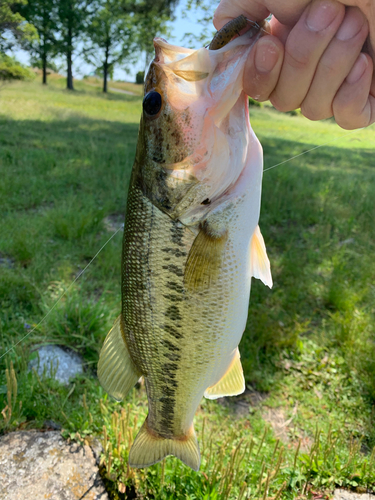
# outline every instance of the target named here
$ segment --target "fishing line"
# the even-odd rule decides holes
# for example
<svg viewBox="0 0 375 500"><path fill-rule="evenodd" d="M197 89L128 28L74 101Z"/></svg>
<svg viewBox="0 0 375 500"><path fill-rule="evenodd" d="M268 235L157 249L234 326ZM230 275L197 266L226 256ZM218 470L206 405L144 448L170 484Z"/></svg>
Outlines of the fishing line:
<svg viewBox="0 0 375 500"><path fill-rule="evenodd" d="M76 282L85 272L92 263L111 240L117 235L119 231L123 229L123 224L116 231L104 244L94 256L91 260L86 266L77 276L71 283L68 287L61 295L47 313L33 329L25 335L16 343L0 356L0 361L7 354L16 347L35 331L39 328L39 327L56 307L62 299L69 291ZM312 151L328 145L333 142L337 140L345 137L354 133L358 133L365 128L370 128L365 126L364 128L353 130L341 136L335 138L329 141L324 144L316 146L290 158L263 170L263 172L270 170L288 162Z"/></svg>
<svg viewBox="0 0 375 500"><path fill-rule="evenodd" d="M292 157L279 163L267 168L262 171L264 172L270 170L288 162L312 151L328 145L337 140L345 137L354 133L358 133L366 128L370 128L368 127L364 127L359 129L353 130L341 136L334 138L331 140L321 145L316 146L299 154Z"/></svg>
<svg viewBox="0 0 375 500"><path fill-rule="evenodd" d="M0 356L0 360L7 354L22 342L30 335L39 328L39 327L56 307L61 300L69 291L76 282L85 272L92 263L100 253L112 239L116 236L118 232L124 228L123 223L110 238L104 244L94 256L86 266L76 277L71 283L65 291L59 297L51 308L47 313L33 329L25 335L16 343L11 347L3 354Z"/></svg>

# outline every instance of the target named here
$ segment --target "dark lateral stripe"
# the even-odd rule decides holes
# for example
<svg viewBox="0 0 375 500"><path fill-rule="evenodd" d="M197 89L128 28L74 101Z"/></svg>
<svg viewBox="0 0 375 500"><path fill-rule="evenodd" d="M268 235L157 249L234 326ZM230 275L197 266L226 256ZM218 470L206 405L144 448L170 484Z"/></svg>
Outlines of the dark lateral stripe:
<svg viewBox="0 0 375 500"><path fill-rule="evenodd" d="M178 293L182 294L184 292L184 288L179 284L177 283L172 281L168 281L167 283L168 287L177 292Z"/></svg>
<svg viewBox="0 0 375 500"><path fill-rule="evenodd" d="M172 352L176 352L180 351L180 348L168 340L167 339L163 339L161 342L163 346L167 348L168 350Z"/></svg>
<svg viewBox="0 0 375 500"><path fill-rule="evenodd" d="M167 352L163 353L164 356L165 357L171 361L177 362L180 361L181 357L180 355L172 352Z"/></svg>
<svg viewBox="0 0 375 500"><path fill-rule="evenodd" d="M187 256L187 252L181 250L177 248L178 249L172 248L163 248L162 251L166 253L171 254L178 258Z"/></svg>
<svg viewBox="0 0 375 500"><path fill-rule="evenodd" d="M178 295L170 294L166 294L162 296L171 302L180 302L184 301L184 298Z"/></svg>
<svg viewBox="0 0 375 500"><path fill-rule="evenodd" d="M164 330L166 331L176 339L180 339L183 338L183 334L178 331L175 327L167 324L164 325Z"/></svg>
<svg viewBox="0 0 375 500"><path fill-rule="evenodd" d="M182 318L179 309L176 305L172 305L166 310L165 315L167 317L173 321L180 321Z"/></svg>
<svg viewBox="0 0 375 500"><path fill-rule="evenodd" d="M183 277L184 275L184 271L179 267L173 264L169 264L169 265L162 266L162 268L171 272L175 274L180 277Z"/></svg>
<svg viewBox="0 0 375 500"><path fill-rule="evenodd" d="M171 227L171 239L174 244L180 247L184 247L183 238L184 233L184 229L182 227L178 227L176 223L175 225Z"/></svg>

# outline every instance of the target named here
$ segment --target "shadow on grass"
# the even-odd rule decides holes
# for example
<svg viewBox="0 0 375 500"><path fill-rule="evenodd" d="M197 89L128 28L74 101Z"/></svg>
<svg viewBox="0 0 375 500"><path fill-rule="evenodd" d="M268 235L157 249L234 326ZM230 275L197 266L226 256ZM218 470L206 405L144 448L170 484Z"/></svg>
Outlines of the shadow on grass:
<svg viewBox="0 0 375 500"><path fill-rule="evenodd" d="M71 95L77 96L82 95L93 96L107 100L114 101L135 102L142 99L142 95L132 95L125 92L121 92L121 89L117 91L109 89L107 93L102 92L102 87L94 85L89 84L84 82L76 82L74 91L69 90L65 87L65 83L61 85L58 81L52 83L49 87L55 91L59 91Z"/></svg>
<svg viewBox="0 0 375 500"><path fill-rule="evenodd" d="M375 175L372 152L364 149L345 149L325 146L265 173L260 226L263 233L271 262L275 284L272 292L253 279L248 323L241 345L242 358L247 382L256 384L260 390L269 390L279 369L279 356L283 349L295 350L299 338L324 338L325 345L342 349L345 354L355 332L354 325L358 312L371 309L375 266L371 258L375 237L373 221L375 217L373 194ZM33 310L37 317L40 292L51 281L69 282L108 237L101 223L106 216L125 213L126 193L137 140L138 125L98 120L78 116L64 120L42 121L0 119L0 205L3 216L0 222L0 253L16 264L0 274L0 292L7 300L0 312L3 334L11 337L23 327L24 317ZM81 292L87 296L107 286L119 298L119 264L110 262L118 258L112 253L102 254L97 261L100 265ZM261 138L264 147L266 168L314 147L295 141ZM103 98L114 100L139 100L138 96L112 94ZM350 332L345 339L339 331L344 317ZM363 363L368 377L375 368ZM374 320L370 311L366 316L368 324ZM116 244L119 262L120 243Z"/></svg>

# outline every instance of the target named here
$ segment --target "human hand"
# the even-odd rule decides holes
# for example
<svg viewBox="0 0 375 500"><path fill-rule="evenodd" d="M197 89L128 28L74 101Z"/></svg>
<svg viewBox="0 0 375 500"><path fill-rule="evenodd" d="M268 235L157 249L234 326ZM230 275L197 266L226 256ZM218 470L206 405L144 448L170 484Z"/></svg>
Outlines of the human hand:
<svg viewBox="0 0 375 500"><path fill-rule="evenodd" d="M271 29L272 35L264 36L256 43L245 68L244 88L246 93L257 100L262 101L269 99L278 110L287 111L300 107L303 114L312 121L334 116L340 126L347 129L353 129L367 126L375 121L375 78L374 74L375 46L375 0L222 0L214 16L215 27L219 29L230 19L242 14L250 19L259 21L265 18L272 12ZM370 33L368 48L369 55L363 52L363 45Z"/></svg>

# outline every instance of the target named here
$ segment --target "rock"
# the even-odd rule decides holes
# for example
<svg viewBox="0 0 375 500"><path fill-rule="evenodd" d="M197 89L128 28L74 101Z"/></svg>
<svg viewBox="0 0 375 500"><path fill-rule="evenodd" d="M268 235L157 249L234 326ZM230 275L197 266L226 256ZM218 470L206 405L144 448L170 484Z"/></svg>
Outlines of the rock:
<svg viewBox="0 0 375 500"><path fill-rule="evenodd" d="M29 370L36 369L38 374L42 376L45 370L48 377L52 377L54 372L56 371L55 376L56 380L64 384L69 384L69 379L83 372L82 361L79 355L73 351L62 349L61 347L54 345L49 345L47 346L43 346L38 349L39 359L32 360L29 364ZM52 364L52 374L51 371L51 362Z"/></svg>
<svg viewBox="0 0 375 500"><path fill-rule="evenodd" d="M49 499L54 500L109 500L101 479L93 452L89 446L81 446L75 443L68 444L61 436L59 432L20 431L7 434L0 438L0 500L22 500L26 499L39 500Z"/></svg>
<svg viewBox="0 0 375 500"><path fill-rule="evenodd" d="M340 489L336 489L334 493L333 500L375 500L375 495L370 494L366 493L360 493L362 494L352 492L347 490Z"/></svg>

